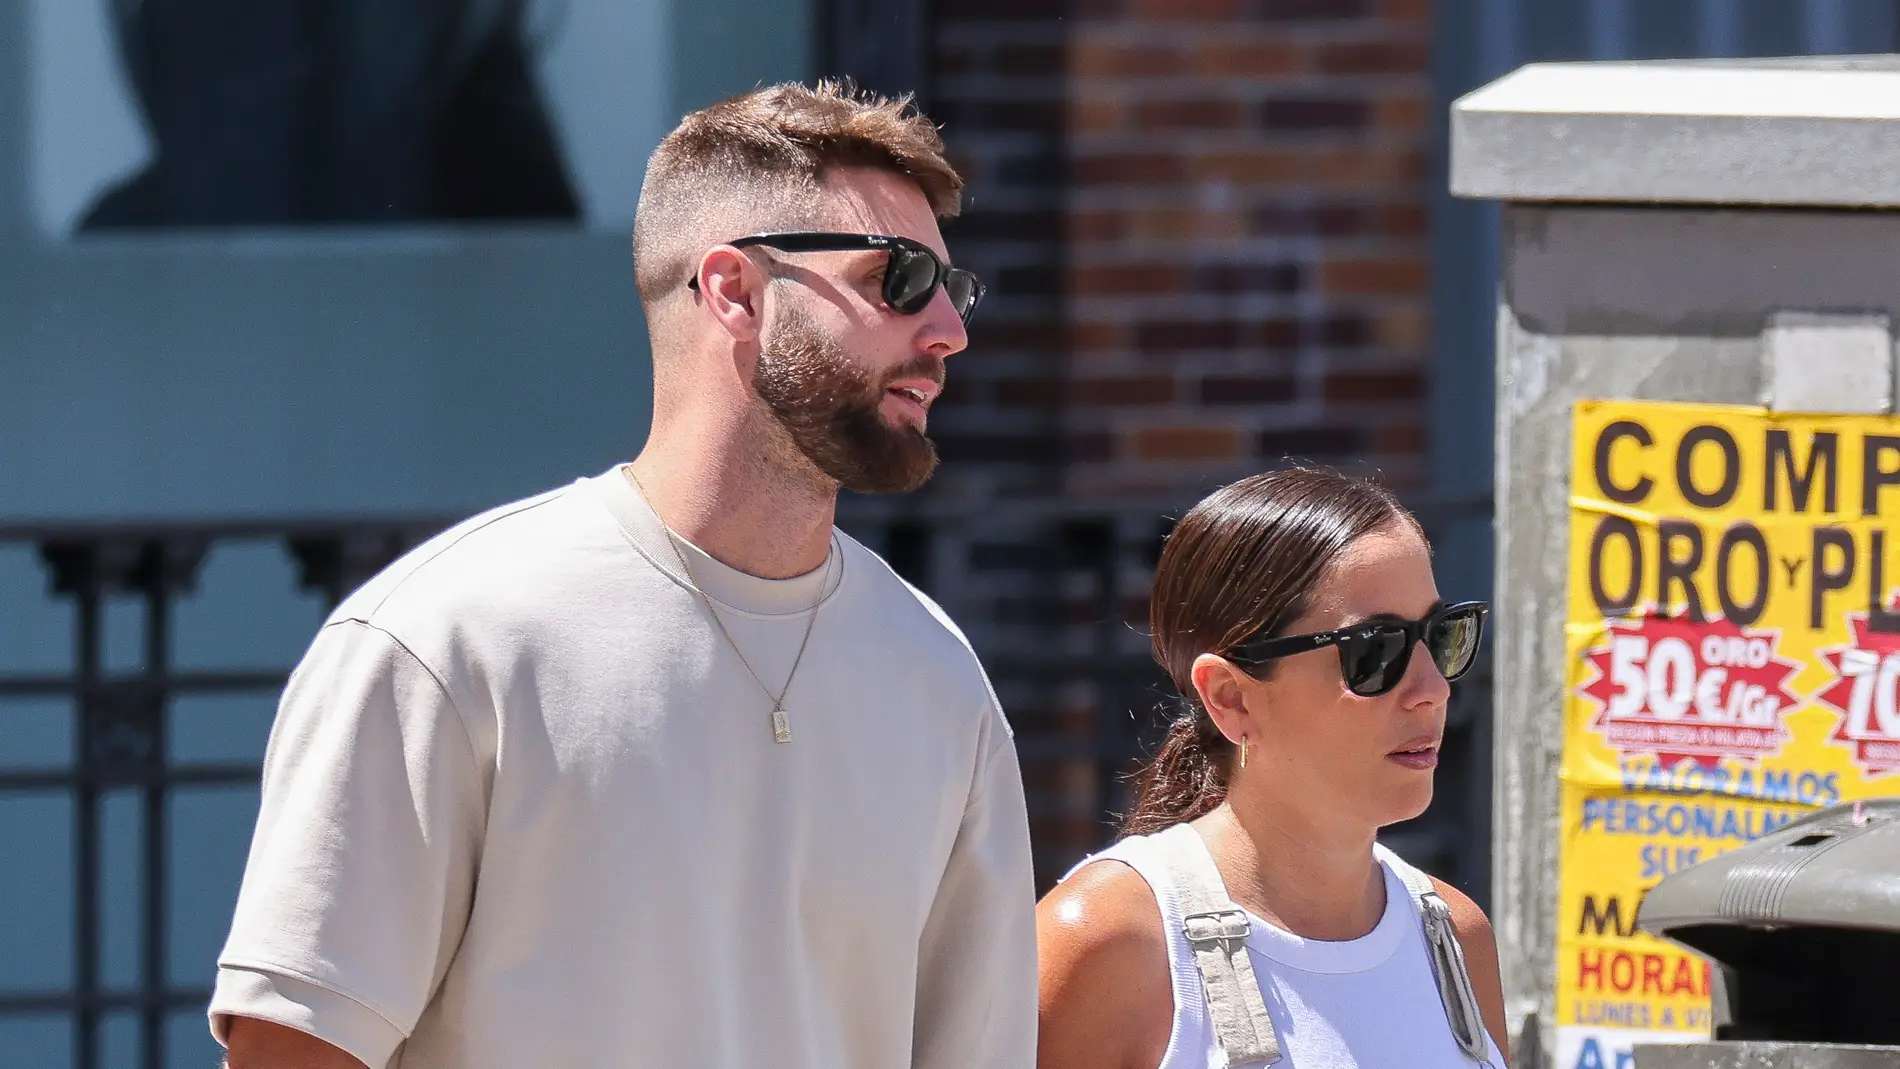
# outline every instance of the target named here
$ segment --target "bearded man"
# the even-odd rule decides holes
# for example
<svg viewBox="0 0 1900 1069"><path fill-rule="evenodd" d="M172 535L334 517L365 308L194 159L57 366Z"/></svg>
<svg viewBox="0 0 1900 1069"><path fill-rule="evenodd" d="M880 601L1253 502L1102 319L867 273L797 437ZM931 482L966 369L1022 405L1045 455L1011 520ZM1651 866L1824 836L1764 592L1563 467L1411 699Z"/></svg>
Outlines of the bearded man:
<svg viewBox="0 0 1900 1069"><path fill-rule="evenodd" d="M976 658L943 612L833 525L838 489L885 493L919 487L937 463L925 419L983 288L950 262L936 220L956 213L961 184L929 122L899 103L827 85L767 87L688 116L651 157L633 240L637 282L652 336L656 409L649 441L633 463L468 520L414 551L346 600L319 633L286 688L266 757L261 813L209 1014L233 1069L351 1066L870 1069L1032 1066L1035 1041L1034 897L1022 786L1009 730Z"/></svg>

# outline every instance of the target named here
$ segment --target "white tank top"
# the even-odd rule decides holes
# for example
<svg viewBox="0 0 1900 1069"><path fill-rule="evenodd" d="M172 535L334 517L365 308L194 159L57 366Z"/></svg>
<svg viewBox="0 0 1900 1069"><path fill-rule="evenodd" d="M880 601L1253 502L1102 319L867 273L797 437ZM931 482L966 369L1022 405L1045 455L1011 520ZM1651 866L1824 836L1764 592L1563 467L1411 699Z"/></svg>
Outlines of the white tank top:
<svg viewBox="0 0 1900 1069"><path fill-rule="evenodd" d="M1390 1069L1479 1069L1462 1051L1451 1030L1433 971L1419 906L1392 865L1406 863L1390 855L1380 861L1386 884L1386 906L1374 930L1359 939L1329 942L1303 938L1249 914L1248 953L1278 1034L1282 1056L1272 1069ZM1081 862L1070 873L1094 861L1113 860L1128 865L1147 882L1158 902L1168 950L1175 1010L1167 1051L1157 1069L1228 1069L1203 998L1202 981L1186 935L1172 877L1149 836L1133 836ZM1503 1057L1487 1034L1487 1058L1490 1069L1504 1069ZM1156 834L1199 834L1185 824Z"/></svg>

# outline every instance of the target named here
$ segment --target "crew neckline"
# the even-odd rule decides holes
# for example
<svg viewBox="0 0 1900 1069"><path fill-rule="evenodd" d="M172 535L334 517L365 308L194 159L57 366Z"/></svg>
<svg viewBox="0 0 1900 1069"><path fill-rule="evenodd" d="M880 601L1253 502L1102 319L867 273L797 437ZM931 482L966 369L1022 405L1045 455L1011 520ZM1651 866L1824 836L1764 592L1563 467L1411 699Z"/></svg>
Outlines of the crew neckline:
<svg viewBox="0 0 1900 1069"><path fill-rule="evenodd" d="M761 618L800 617L821 608L836 596L843 583L846 564L840 535L833 529L826 561L811 572L784 579L766 579L726 565L666 526L632 483L623 464L617 464L599 475L578 480L592 490L614 517L624 536L648 563L690 594L701 592L723 610L737 615ZM685 558L691 576L680 574L681 556Z"/></svg>
<svg viewBox="0 0 1900 1069"><path fill-rule="evenodd" d="M1333 941L1303 937L1247 911L1250 924L1249 947L1274 960L1290 967L1313 973L1352 973L1373 969L1391 957L1414 919L1409 890L1395 872L1381 859L1375 859L1384 877L1385 903L1379 920L1366 935L1351 940Z"/></svg>

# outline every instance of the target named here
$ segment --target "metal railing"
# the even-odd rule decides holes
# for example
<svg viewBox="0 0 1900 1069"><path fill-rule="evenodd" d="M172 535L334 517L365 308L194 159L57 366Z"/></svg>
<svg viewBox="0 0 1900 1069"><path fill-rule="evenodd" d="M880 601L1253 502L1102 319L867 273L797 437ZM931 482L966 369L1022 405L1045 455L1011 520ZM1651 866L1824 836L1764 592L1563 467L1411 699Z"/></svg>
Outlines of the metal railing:
<svg viewBox="0 0 1900 1069"><path fill-rule="evenodd" d="M66 1014L73 1020L73 1064L80 1069L100 1067L102 1020L109 1013L132 1010L139 1020L139 1065L145 1069L163 1066L165 1017L172 1011L206 1006L209 990L171 984L165 974L170 914L166 822L168 794L179 787L258 782L257 763L172 761L166 750L168 710L177 699L191 695L275 692L284 685L288 669L176 671L171 666L174 601L191 590L209 549L218 542L267 538L280 541L298 566L301 584L334 604L348 591L443 524L399 521L341 522L85 524L0 527L0 542L35 546L55 597L69 599L75 608L70 671L0 675L0 699L64 698L72 702L74 757L61 768L0 768L0 793L63 792L73 801L73 985L58 991L0 991L0 1016ZM130 790L140 797L143 818L139 854L138 982L130 987L111 987L102 981L103 865L101 799L108 793ZM106 600L129 595L143 604L142 665L135 674L108 673L103 664Z"/></svg>

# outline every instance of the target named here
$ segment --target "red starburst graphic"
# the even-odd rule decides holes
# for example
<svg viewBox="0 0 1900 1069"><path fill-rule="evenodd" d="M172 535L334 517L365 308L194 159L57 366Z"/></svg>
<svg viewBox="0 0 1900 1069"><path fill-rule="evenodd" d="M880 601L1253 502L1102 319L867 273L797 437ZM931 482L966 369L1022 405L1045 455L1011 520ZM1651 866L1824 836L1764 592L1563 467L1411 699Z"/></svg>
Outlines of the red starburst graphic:
<svg viewBox="0 0 1900 1069"><path fill-rule="evenodd" d="M1610 622L1608 644L1584 653L1593 674L1576 689L1600 709L1590 726L1623 755L1648 753L1670 768L1685 760L1711 770L1724 758L1754 763L1778 753L1790 735L1782 719L1799 701L1786 687L1801 665L1778 656L1779 629L1745 629L1722 619L1698 623L1686 618L1647 616Z"/></svg>
<svg viewBox="0 0 1900 1069"><path fill-rule="evenodd" d="M1847 619L1852 640L1848 645L1820 651L1820 656L1836 674L1836 681L1816 695L1816 701L1837 711L1841 722L1830 738L1852 749L1856 763L1870 776L1884 776L1900 771L1900 672L1900 633L1873 630L1866 613L1849 613Z"/></svg>

